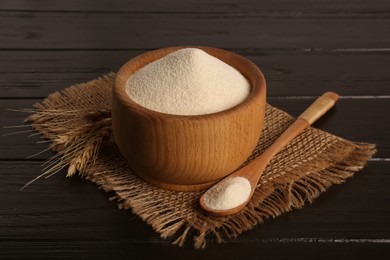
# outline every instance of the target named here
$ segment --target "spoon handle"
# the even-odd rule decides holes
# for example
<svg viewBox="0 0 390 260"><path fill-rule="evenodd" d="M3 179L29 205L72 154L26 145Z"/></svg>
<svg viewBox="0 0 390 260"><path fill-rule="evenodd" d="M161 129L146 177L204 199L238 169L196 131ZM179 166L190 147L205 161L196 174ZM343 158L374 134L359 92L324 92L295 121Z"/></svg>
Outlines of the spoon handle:
<svg viewBox="0 0 390 260"><path fill-rule="evenodd" d="M300 118L306 120L309 124L310 125L313 123L324 114L331 108L332 108L339 98L339 95L333 92L327 92L323 94L323 95L316 99L314 103L301 114L298 118Z"/></svg>
<svg viewBox="0 0 390 260"><path fill-rule="evenodd" d="M299 135L302 131L308 127L324 114L331 108L333 107L336 102L339 98L339 95L333 92L326 92L312 103L298 118L286 131L284 131L280 137L260 156L259 163L265 165L266 164L293 139Z"/></svg>
<svg viewBox="0 0 390 260"><path fill-rule="evenodd" d="M281 135L273 144L264 151L261 155L245 166L234 172L226 178L239 177L244 177L250 182L252 190L250 195L245 202L233 208L225 210L215 210L208 207L205 202L204 195L201 196L200 201L201 207L206 211L214 215L221 216L226 216L234 214L244 208L251 198L258 182L265 168L274 156L279 152L304 130L308 127L329 110L335 104L339 97L338 94L331 92L326 92L320 97L316 99L314 103L309 106Z"/></svg>

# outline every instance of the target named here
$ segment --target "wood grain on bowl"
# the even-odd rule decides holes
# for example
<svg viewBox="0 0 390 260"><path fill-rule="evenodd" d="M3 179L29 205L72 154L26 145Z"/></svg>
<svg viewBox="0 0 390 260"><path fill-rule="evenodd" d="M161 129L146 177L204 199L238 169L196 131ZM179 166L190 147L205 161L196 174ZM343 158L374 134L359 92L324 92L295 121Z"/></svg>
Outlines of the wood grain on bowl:
<svg viewBox="0 0 390 260"><path fill-rule="evenodd" d="M228 51L208 47L190 46L201 49L234 67L248 79L252 87L251 92L245 101L238 105L227 110L207 115L185 116L166 114L150 110L139 105L132 101L126 92L126 83L129 76L145 65L170 53L186 46L179 46L147 52L129 61L119 70L113 90L112 110L113 126L114 135L119 148L133 170L139 177L152 184L169 190L197 190L207 188L239 167L251 154L261 134L264 118L266 99L266 84L263 74L257 66L242 56Z"/></svg>

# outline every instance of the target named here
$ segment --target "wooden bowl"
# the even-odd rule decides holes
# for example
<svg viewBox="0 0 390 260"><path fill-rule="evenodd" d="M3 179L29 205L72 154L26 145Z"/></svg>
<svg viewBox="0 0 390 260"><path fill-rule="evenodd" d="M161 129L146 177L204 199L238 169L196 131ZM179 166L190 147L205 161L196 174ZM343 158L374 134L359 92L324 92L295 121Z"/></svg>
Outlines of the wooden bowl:
<svg viewBox="0 0 390 260"><path fill-rule="evenodd" d="M168 190L189 191L204 189L209 187L238 168L251 154L256 145L261 134L264 119L266 100L266 84L263 74L255 64L240 55L227 51L215 48L195 46L181 46L161 49L148 52L134 58L123 65L117 74L113 89L112 110L113 133L118 147L134 172L142 179L151 184ZM135 103L126 93L126 82L131 75L143 66L179 49L189 47L198 48L236 68L248 79L252 87L250 94L242 103L227 110L211 114L190 116L166 114L150 110Z"/></svg>

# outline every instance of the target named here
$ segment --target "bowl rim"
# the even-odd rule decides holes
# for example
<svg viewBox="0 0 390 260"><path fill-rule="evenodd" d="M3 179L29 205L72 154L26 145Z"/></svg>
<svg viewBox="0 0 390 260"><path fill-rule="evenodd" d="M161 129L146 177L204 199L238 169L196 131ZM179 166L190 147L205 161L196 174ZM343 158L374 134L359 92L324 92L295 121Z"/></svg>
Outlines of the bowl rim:
<svg viewBox="0 0 390 260"><path fill-rule="evenodd" d="M188 46L184 45L180 46L167 47L145 52L131 59L121 66L116 75L113 88L113 99L115 97L129 109L135 110L143 114L147 114L154 117L170 119L178 119L195 120L225 116L236 113L245 107L250 106L255 102L257 97L262 96L266 99L266 83L265 78L261 70L250 60L236 53L226 50L213 47L203 46ZM237 70L250 82L251 90L249 94L244 101L228 109L208 114L190 115L185 115L171 114L152 110L140 105L130 98L126 91L126 84L129 77L138 70L135 70L129 73L127 68L135 62L138 62L146 57L150 57L156 53L165 52L165 53L161 58L177 50L183 49L184 48L196 48L202 50L216 58L217 58L231 66ZM243 72L226 61L210 53L211 52L216 52L220 54L227 54L242 63L245 63L251 70L255 72L257 85L253 85L252 80L245 76ZM157 58L143 65L139 69L150 63L159 59ZM125 76L127 80L121 80L119 79Z"/></svg>

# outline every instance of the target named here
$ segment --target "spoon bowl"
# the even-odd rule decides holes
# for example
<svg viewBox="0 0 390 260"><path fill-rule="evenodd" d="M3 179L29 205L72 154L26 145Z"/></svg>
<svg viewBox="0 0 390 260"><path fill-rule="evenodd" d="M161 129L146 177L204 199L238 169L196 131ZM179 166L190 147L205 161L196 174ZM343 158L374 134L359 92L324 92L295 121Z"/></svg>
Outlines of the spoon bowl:
<svg viewBox="0 0 390 260"><path fill-rule="evenodd" d="M226 216L234 214L242 210L249 202L255 190L259 180L266 167L274 156L279 152L294 138L329 110L337 101L339 97L338 94L331 92L327 92L320 97L308 108L299 117L270 147L266 149L264 153L245 166L236 171L215 185L220 185L221 183L229 178L242 177L246 178L249 182L251 187L251 191L247 199L241 204L231 208L220 210L214 209L208 206L205 200L205 194L214 190L210 189L200 197L199 201L201 208L212 215L221 216Z"/></svg>

